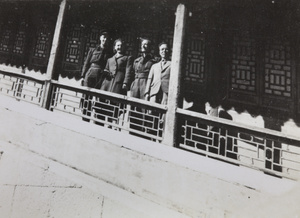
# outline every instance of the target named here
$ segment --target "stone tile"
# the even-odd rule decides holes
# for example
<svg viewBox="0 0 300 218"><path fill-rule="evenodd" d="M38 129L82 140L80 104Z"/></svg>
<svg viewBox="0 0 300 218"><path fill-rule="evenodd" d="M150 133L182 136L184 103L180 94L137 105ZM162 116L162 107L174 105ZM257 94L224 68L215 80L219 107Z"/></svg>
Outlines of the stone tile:
<svg viewBox="0 0 300 218"><path fill-rule="evenodd" d="M7 218L9 218L11 213L11 208L13 200L14 193L15 187L15 186L0 185L0 217Z"/></svg>

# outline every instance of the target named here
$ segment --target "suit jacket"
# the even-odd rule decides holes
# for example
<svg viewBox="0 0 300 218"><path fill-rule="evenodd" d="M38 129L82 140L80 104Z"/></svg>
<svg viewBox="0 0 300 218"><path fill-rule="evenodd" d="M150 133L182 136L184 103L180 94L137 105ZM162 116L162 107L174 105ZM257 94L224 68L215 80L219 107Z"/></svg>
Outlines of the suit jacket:
<svg viewBox="0 0 300 218"><path fill-rule="evenodd" d="M118 57L115 54L114 56L108 59L107 62L106 66L104 71L106 72L106 76L102 84L101 89L102 90L108 91L116 93L122 94L126 93L126 90L122 90L123 83L124 84L126 84L128 88L129 87L133 79L133 72L132 68L133 60L131 56L126 56L122 55Z"/></svg>
<svg viewBox="0 0 300 218"><path fill-rule="evenodd" d="M147 83L145 91L145 94L149 94L150 97L157 94L161 89L164 93L168 94L169 84L170 71L171 61L167 61L162 67L162 63L161 61L158 63L152 65L154 66L152 66L149 74Z"/></svg>

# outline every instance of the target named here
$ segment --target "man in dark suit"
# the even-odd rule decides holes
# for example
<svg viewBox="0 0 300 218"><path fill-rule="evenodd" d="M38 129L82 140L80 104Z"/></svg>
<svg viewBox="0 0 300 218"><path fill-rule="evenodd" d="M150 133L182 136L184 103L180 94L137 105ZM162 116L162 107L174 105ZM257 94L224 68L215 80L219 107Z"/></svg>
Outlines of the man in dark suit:
<svg viewBox="0 0 300 218"><path fill-rule="evenodd" d="M140 38L141 44L141 50L142 56L134 60L133 67L135 74L135 79L132 84L130 89L131 91L131 96L136 98L145 99L145 89L149 73L150 70L153 64L157 62L150 53L150 50L151 42L149 39L145 38Z"/></svg>

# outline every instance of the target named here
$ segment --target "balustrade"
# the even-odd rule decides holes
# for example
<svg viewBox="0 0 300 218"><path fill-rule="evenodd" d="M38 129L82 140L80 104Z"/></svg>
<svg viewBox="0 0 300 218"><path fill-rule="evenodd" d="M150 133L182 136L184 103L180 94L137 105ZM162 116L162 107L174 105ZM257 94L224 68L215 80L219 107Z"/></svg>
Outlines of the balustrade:
<svg viewBox="0 0 300 218"><path fill-rule="evenodd" d="M272 175L294 179L299 179L300 163L300 139L277 131L239 124L230 120L210 116L182 109L176 110L178 132L176 142L176 147L240 166L244 166L259 170ZM55 113L61 113L68 114L93 124L98 125L158 142L162 142L165 136L164 131L166 121L167 106L149 102L142 100L126 96L95 89L78 86L71 86L51 79L50 84L50 98L49 109ZM0 93L28 102L41 106L43 101L43 94L45 87L46 80L31 77L24 74L0 71Z"/></svg>
<svg viewBox="0 0 300 218"><path fill-rule="evenodd" d="M263 172L282 177L299 179L300 165L300 139L287 135L277 131L239 124L230 120L214 117L194 112L178 109L177 114L179 118L179 126L178 147L209 157L217 159L241 166L245 166L263 171Z"/></svg>
<svg viewBox="0 0 300 218"><path fill-rule="evenodd" d="M140 136L146 138L157 141L161 141L163 138L163 131L165 120L164 120L167 109L167 107L159 104L153 103L138 99L104 91L95 89L91 89L84 87L74 87L54 81L52 81L52 94L50 106L50 110L63 112L74 115L81 118L85 121L117 130Z"/></svg>
<svg viewBox="0 0 300 218"><path fill-rule="evenodd" d="M0 71L0 93L16 98L16 99L24 101L38 105L42 104L44 88L44 84L45 80L29 77L25 75L19 74L14 74L7 72Z"/></svg>

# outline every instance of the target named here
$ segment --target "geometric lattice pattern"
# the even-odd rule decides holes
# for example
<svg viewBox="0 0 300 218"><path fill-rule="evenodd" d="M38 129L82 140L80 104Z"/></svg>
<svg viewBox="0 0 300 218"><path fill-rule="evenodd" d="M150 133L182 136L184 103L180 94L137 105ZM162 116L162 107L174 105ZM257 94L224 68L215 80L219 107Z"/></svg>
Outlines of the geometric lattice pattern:
<svg viewBox="0 0 300 218"><path fill-rule="evenodd" d="M161 141L163 138L163 133L166 110L166 107L158 104L152 104L148 102L143 103L139 102L134 98L129 99L125 96L113 94L102 94L101 91L96 92L88 91L86 87L79 88L69 87L65 85L61 86L59 84L55 84L53 88L50 110L57 112L61 112L74 115L79 117L86 121L105 127L139 136L156 141Z"/></svg>
<svg viewBox="0 0 300 218"><path fill-rule="evenodd" d="M31 103L38 105L41 105L44 89L44 82L42 81L34 81L30 79L22 78L15 76L0 74L0 93L3 94Z"/></svg>
<svg viewBox="0 0 300 218"><path fill-rule="evenodd" d="M156 39L157 34L154 30L147 28L143 28L145 29L140 30L140 35L137 36L137 38L147 38L151 40L151 44L154 45L150 47L151 49L150 53L153 54L157 54L158 48L159 47L157 47L160 42L157 42L157 37ZM141 45L139 40L137 41L138 47L138 53L140 52L140 47ZM142 55L140 54L138 54L138 56Z"/></svg>
<svg viewBox="0 0 300 218"><path fill-rule="evenodd" d="M210 157L226 161L237 165L241 165L256 169L259 169L267 173L282 177L293 178L299 178L300 166L300 154L299 141L297 140L287 139L285 135L279 132L273 131L266 133L264 129L253 128L249 132L249 128L239 124L227 122L219 119L216 121L212 120L210 116L201 114L197 115L189 115L183 110L179 110L178 114L180 118L179 126L180 132L179 147Z"/></svg>
<svg viewBox="0 0 300 218"><path fill-rule="evenodd" d="M172 49L173 42L173 40L174 30L172 29L164 29L162 32L162 41L166 42Z"/></svg>
<svg viewBox="0 0 300 218"><path fill-rule="evenodd" d="M81 45L82 41L82 29L80 26L80 24L72 24L72 26L69 32L67 39L65 57L65 61L71 63L79 63Z"/></svg>
<svg viewBox="0 0 300 218"><path fill-rule="evenodd" d="M12 30L7 28L6 30L6 28L2 30L1 29L2 35L0 42L0 51L7 52L11 51L9 49L9 44L12 34Z"/></svg>
<svg viewBox="0 0 300 218"><path fill-rule="evenodd" d="M291 80L292 82L291 73L291 53L290 55L291 48L288 42L281 41L277 40L278 41L268 41L266 45L265 54L265 77L264 81L265 87L265 93L267 94L280 96L285 97L292 97L292 88Z"/></svg>
<svg viewBox="0 0 300 218"><path fill-rule="evenodd" d="M18 54L23 54L24 50L25 40L26 34L25 34L27 23L24 21L23 20L20 24L18 32L16 33L16 37L13 48L13 53Z"/></svg>
<svg viewBox="0 0 300 218"><path fill-rule="evenodd" d="M127 55L131 56L135 54L135 50L136 50L135 44L137 41L132 32L125 32L124 31L123 36L122 40L123 39L125 43L125 55Z"/></svg>
<svg viewBox="0 0 300 218"><path fill-rule="evenodd" d="M36 31L37 37L36 44L34 50L34 56L40 58L45 58L48 56L48 52L51 45L51 38L52 33L50 28L50 24L46 22L44 22L40 24Z"/></svg>
<svg viewBox="0 0 300 218"><path fill-rule="evenodd" d="M185 79L186 81L199 82L204 82L204 78L205 74L204 69L205 71L205 42L203 34L194 34L189 38L187 48L187 55L186 72Z"/></svg>
<svg viewBox="0 0 300 218"><path fill-rule="evenodd" d="M173 41L174 30L172 29L166 29L162 31L162 37L161 41L162 41L168 44L169 48L169 54L171 59L172 55L172 51ZM160 43L162 42L158 42L158 44Z"/></svg>
<svg viewBox="0 0 300 218"><path fill-rule="evenodd" d="M89 34L88 34L86 43L84 57L86 57L88 53L89 49L94 48L98 46L100 41L100 31L101 31L99 27L91 25L89 29L90 29ZM82 33L78 27L72 31L75 31L76 40L80 40L78 41L79 43L82 35ZM109 40L108 38L107 41ZM77 63L76 60L75 62Z"/></svg>
<svg viewBox="0 0 300 218"><path fill-rule="evenodd" d="M256 89L256 51L256 44L254 40L248 37L241 37L235 36L233 39L232 57L231 70L231 88L233 89L249 91L255 91Z"/></svg>

